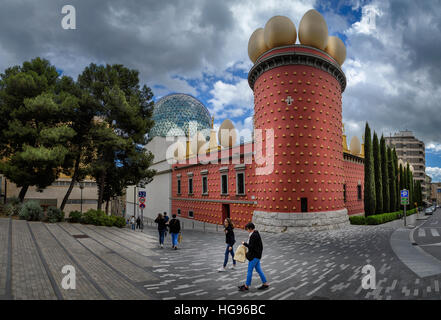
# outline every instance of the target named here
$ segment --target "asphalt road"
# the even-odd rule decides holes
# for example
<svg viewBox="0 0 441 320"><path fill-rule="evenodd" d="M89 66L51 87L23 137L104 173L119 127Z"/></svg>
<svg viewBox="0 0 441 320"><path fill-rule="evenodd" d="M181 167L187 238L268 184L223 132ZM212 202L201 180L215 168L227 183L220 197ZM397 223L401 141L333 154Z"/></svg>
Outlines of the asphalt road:
<svg viewBox="0 0 441 320"><path fill-rule="evenodd" d="M414 232L414 238L419 247L434 257L441 261L441 209L437 209L428 219L418 226Z"/></svg>

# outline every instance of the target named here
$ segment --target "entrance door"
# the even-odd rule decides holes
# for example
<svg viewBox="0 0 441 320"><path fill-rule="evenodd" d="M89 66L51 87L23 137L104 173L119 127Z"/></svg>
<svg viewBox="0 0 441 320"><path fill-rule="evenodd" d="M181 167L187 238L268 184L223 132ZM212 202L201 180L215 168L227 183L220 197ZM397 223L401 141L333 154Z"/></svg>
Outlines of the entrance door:
<svg viewBox="0 0 441 320"><path fill-rule="evenodd" d="M230 218L230 204L222 204L222 223L224 222L226 218Z"/></svg>
<svg viewBox="0 0 441 320"><path fill-rule="evenodd" d="M307 206L308 208L307 202L307 198L301 198L301 212L306 212L308 211Z"/></svg>

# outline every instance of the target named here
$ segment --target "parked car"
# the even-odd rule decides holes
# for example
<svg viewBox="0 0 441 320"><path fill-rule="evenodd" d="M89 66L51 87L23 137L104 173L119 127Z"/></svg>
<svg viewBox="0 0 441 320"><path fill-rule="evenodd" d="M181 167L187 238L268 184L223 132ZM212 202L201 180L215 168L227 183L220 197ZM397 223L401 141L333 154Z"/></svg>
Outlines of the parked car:
<svg viewBox="0 0 441 320"><path fill-rule="evenodd" d="M426 208L425 211L425 215L432 215L434 210L433 209L432 207L428 207L430 208Z"/></svg>

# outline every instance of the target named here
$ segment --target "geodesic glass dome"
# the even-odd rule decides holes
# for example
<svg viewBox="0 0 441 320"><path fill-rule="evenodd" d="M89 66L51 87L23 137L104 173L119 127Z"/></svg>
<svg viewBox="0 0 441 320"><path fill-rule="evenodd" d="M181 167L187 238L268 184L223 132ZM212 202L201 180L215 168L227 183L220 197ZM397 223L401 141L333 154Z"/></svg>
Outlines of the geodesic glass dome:
<svg viewBox="0 0 441 320"><path fill-rule="evenodd" d="M153 113L153 119L156 123L150 132L150 137L160 136L164 137L169 136L177 136L188 135L189 128L190 126L190 135L194 135L196 130L200 131L211 128L211 119L210 114L205 106L198 99L186 94L170 94L160 99L155 105Z"/></svg>

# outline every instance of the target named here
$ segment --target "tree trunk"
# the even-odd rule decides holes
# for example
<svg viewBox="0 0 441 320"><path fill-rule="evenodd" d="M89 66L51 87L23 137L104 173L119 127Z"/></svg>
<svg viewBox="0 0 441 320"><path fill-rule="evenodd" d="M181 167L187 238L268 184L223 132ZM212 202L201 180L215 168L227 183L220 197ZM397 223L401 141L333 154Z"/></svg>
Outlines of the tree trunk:
<svg viewBox="0 0 441 320"><path fill-rule="evenodd" d="M67 191L64 197L60 207L60 210L63 211L73 189L73 188L78 176L79 167L81 154L80 153L77 157L74 169L74 173L72 177L71 182Z"/></svg>
<svg viewBox="0 0 441 320"><path fill-rule="evenodd" d="M103 199L104 195L105 175L105 172L103 173L102 173L99 179L99 181L96 181L99 183L98 198L97 210L102 210Z"/></svg>
<svg viewBox="0 0 441 320"><path fill-rule="evenodd" d="M110 215L108 214L109 208L109 200L106 201L106 205L105 209L106 215Z"/></svg>
<svg viewBox="0 0 441 320"><path fill-rule="evenodd" d="M19 195L19 199L22 204L23 202L28 189L29 185L24 185L21 189Z"/></svg>

